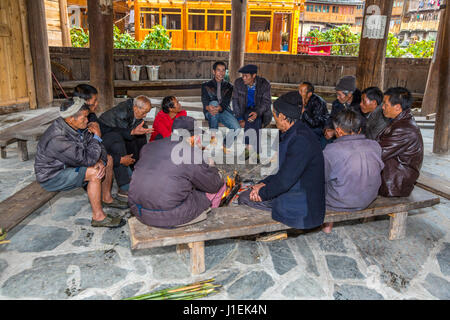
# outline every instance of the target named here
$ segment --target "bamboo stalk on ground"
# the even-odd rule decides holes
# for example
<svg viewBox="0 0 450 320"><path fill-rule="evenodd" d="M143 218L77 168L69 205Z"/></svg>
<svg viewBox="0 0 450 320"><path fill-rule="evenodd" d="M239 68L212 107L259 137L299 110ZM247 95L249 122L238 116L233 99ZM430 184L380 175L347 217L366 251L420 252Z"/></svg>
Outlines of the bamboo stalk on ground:
<svg viewBox="0 0 450 320"><path fill-rule="evenodd" d="M215 278L207 280L201 281L194 283L188 285L165 289L137 296L124 299L125 300L192 300L208 296L209 294L219 292L215 289L221 287L221 285L212 284Z"/></svg>

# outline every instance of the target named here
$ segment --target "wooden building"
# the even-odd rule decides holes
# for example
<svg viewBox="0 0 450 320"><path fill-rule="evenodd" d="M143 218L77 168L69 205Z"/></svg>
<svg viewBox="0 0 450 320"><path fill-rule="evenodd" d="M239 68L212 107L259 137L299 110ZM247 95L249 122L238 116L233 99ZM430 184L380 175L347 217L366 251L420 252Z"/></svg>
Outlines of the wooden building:
<svg viewBox="0 0 450 320"><path fill-rule="evenodd" d="M441 15L440 1L434 0L409 0L406 5L399 32L399 36L401 40L406 41L427 39L431 39L435 40L437 36L439 24L439 20Z"/></svg>
<svg viewBox="0 0 450 320"><path fill-rule="evenodd" d="M179 50L199 50L226 51L230 50L231 24L231 1L227 0L198 1L170 0L128 0L129 7L133 6L135 14L135 38L141 42L156 24L161 24L167 29L172 39L172 49ZM249 0L247 8L246 21L248 21L246 29L246 52L265 53L297 53L297 35L299 15L304 9L304 0L285 0L257 1Z"/></svg>

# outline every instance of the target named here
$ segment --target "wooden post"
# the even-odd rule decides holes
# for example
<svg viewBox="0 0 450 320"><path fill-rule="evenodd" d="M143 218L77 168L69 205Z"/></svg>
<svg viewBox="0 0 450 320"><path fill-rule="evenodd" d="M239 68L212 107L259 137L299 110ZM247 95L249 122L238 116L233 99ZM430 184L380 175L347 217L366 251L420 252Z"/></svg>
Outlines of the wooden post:
<svg viewBox="0 0 450 320"><path fill-rule="evenodd" d="M408 212L399 212L401 213L397 213L390 215L389 240L397 240L402 239L405 237L406 233L406 222L408 214Z"/></svg>
<svg viewBox="0 0 450 320"><path fill-rule="evenodd" d="M361 90L371 86L376 86L384 91L384 80L385 58L388 34L391 15L393 4L393 0L366 0L365 7L358 60L356 73L357 83L357 87Z"/></svg>
<svg viewBox="0 0 450 320"><path fill-rule="evenodd" d="M448 5L447 3L445 10L441 14L441 18L444 22L442 29L442 40L439 46L439 51L437 55L439 67L439 77L437 107L437 111L435 123L433 146L433 152L440 154L449 152L450 130L450 82L450 65L449 61L450 57L450 21Z"/></svg>
<svg viewBox="0 0 450 320"><path fill-rule="evenodd" d="M88 0L88 13L89 33L90 39L89 43L90 47L90 82L99 92L98 96L99 104L99 114L113 107L114 90L113 73L114 68L113 53L113 4L112 0L105 0L101 1L93 0Z"/></svg>
<svg viewBox="0 0 450 320"><path fill-rule="evenodd" d="M29 39L32 59L34 79L36 95L37 105L40 108L50 106L53 100L53 95L50 58L48 43L47 26L46 21L44 0L26 0Z"/></svg>
<svg viewBox="0 0 450 320"><path fill-rule="evenodd" d="M137 41L141 41L144 39L141 39L140 20L140 8L138 2L138 0L134 0L134 27L135 39L139 40Z"/></svg>
<svg viewBox="0 0 450 320"><path fill-rule="evenodd" d="M198 242L189 243L188 245L190 249L191 273L194 275L202 273L205 271L204 252L204 241L200 241Z"/></svg>
<svg viewBox="0 0 450 320"><path fill-rule="evenodd" d="M248 0L232 0L231 21L231 35L230 44L229 67L229 72L230 82L233 83L239 76L238 70L243 66L244 62L246 39L245 38L246 30L247 1Z"/></svg>
<svg viewBox="0 0 450 320"><path fill-rule="evenodd" d="M18 147L17 151L18 153L19 159L22 161L26 161L29 159L28 154L27 145L27 141L23 140L19 140L17 141Z"/></svg>
<svg viewBox="0 0 450 320"><path fill-rule="evenodd" d="M62 43L63 47L72 47L71 42L69 26L68 19L67 0L59 0L60 21L62 37Z"/></svg>
<svg viewBox="0 0 450 320"><path fill-rule="evenodd" d="M183 46L183 50L187 50L188 44L188 25L189 27L188 20L187 1L184 1L182 8L182 26Z"/></svg>

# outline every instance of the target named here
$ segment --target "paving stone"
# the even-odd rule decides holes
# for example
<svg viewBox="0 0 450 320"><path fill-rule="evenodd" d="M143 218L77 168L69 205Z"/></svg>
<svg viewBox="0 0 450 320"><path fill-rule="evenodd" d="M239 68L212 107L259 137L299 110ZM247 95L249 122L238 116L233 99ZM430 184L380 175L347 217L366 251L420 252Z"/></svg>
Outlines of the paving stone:
<svg viewBox="0 0 450 320"><path fill-rule="evenodd" d="M260 250L258 243L253 241L240 241L238 247L238 251L235 260L239 262L244 264L249 265L260 263L261 259L262 252Z"/></svg>
<svg viewBox="0 0 450 320"><path fill-rule="evenodd" d="M120 289L119 294L119 299L123 299L132 297L136 296L137 292L143 287L144 283L145 282L136 282L138 283L134 283L127 285Z"/></svg>
<svg viewBox="0 0 450 320"><path fill-rule="evenodd" d="M365 279L364 275L359 271L356 261L352 258L343 256L331 255L326 255L326 259L328 267L334 279Z"/></svg>
<svg viewBox="0 0 450 320"><path fill-rule="evenodd" d="M292 269L297 266L297 262L291 250L288 246L288 241L278 241L276 242L269 242L267 243L275 270L278 274L282 275L286 273Z"/></svg>
<svg viewBox="0 0 450 320"><path fill-rule="evenodd" d="M84 300L112 300L112 297L111 297L107 295L93 295L95 296L91 296L83 299Z"/></svg>
<svg viewBox="0 0 450 320"><path fill-rule="evenodd" d="M354 285L342 284L344 285L335 285L335 290L332 296L337 300L384 300L383 296L376 291L362 286Z"/></svg>
<svg viewBox="0 0 450 320"><path fill-rule="evenodd" d="M141 257L145 256L160 255L167 254L176 252L176 247L177 246L174 245L170 246L161 247L146 249L132 250L131 252L133 257Z"/></svg>
<svg viewBox="0 0 450 320"><path fill-rule="evenodd" d="M176 253L172 253L168 254L162 255L157 255L152 257L151 262L153 273L152 278L160 280L173 279L180 279L185 278L190 276L189 268Z"/></svg>
<svg viewBox="0 0 450 320"><path fill-rule="evenodd" d="M7 250L10 251L16 250L20 252L39 252L53 250L68 239L72 234L73 232L63 228L50 226L30 225L25 225L22 229L10 238L11 243L7 245Z"/></svg>
<svg viewBox="0 0 450 320"><path fill-rule="evenodd" d="M221 240L214 240L205 242L205 266L206 270L210 270L216 266L224 261L237 247L237 240L223 239Z"/></svg>
<svg viewBox="0 0 450 320"><path fill-rule="evenodd" d="M75 220L74 219L74 224L77 225L86 226L90 226L91 224L91 219L79 218Z"/></svg>
<svg viewBox="0 0 450 320"><path fill-rule="evenodd" d="M214 283L220 285L225 286L236 279L236 278L240 273L241 272L237 269L233 269L231 270L225 270L227 271L221 270L220 273L218 275L214 276L214 280L215 279Z"/></svg>
<svg viewBox="0 0 450 320"><path fill-rule="evenodd" d="M136 273L139 275L145 275L147 272L147 268L146 264L142 261L141 260L137 260L133 262L136 269Z"/></svg>
<svg viewBox="0 0 450 320"><path fill-rule="evenodd" d="M436 257L440 267L441 272L446 276L450 276L450 243L444 243L444 245L440 252L438 253Z"/></svg>
<svg viewBox="0 0 450 320"><path fill-rule="evenodd" d="M85 228L81 228L81 232L79 238L73 242L72 241L72 245L80 247L82 246L84 247L88 247L90 244L94 235L94 233L92 230L88 230Z"/></svg>
<svg viewBox="0 0 450 320"><path fill-rule="evenodd" d="M53 214L51 219L55 221L65 221L71 217L76 215L81 211L84 206L88 204L88 199L81 199L79 196L70 201L58 201L53 205L52 210Z"/></svg>
<svg viewBox="0 0 450 320"><path fill-rule="evenodd" d="M8 266L8 262L6 260L2 259L0 259L0 277L2 273Z"/></svg>
<svg viewBox="0 0 450 320"><path fill-rule="evenodd" d="M388 240L389 219L377 220L367 224L357 224L346 227L346 233L350 237L357 248L362 258L367 265L376 265L380 271L382 281L390 287L399 292L403 291L408 287L411 280L418 274L433 248L438 244L438 242L445 234L428 223L424 216L415 216L409 216L407 220L406 235L404 239L392 241Z"/></svg>
<svg viewBox="0 0 450 320"><path fill-rule="evenodd" d="M31 169L17 170L4 172L0 171L0 179L1 183L0 194L0 201L2 201L9 197L22 188L27 184L31 183L35 179L34 174L34 170L30 168Z"/></svg>
<svg viewBox="0 0 450 320"><path fill-rule="evenodd" d="M347 248L346 248L343 240L336 229L331 232L333 233L327 234L323 232L318 232L308 235L312 241L317 241L321 250L326 252L347 253Z"/></svg>
<svg viewBox="0 0 450 320"><path fill-rule="evenodd" d="M450 298L450 282L434 274L431 273L426 276L424 284L423 282L423 287L431 294L435 297L442 300L449 300Z"/></svg>
<svg viewBox="0 0 450 320"><path fill-rule="evenodd" d="M124 279L130 271L116 266L120 259L115 250L99 250L77 254L72 253L54 256L50 256L34 259L32 267L10 277L4 282L1 288L1 294L5 296L14 298L31 297L42 299L65 299L72 297L89 288L107 288Z"/></svg>
<svg viewBox="0 0 450 320"><path fill-rule="evenodd" d="M315 274L316 276L320 276L319 272L318 272L316 263L314 255L306 240L304 236L300 236L291 240L295 245L298 251L302 256L304 259L306 263L306 271Z"/></svg>
<svg viewBox="0 0 450 320"><path fill-rule="evenodd" d="M128 227L124 226L120 228L107 228L103 234L101 241L101 243L109 245L118 245L126 248L130 248L130 241L128 233Z"/></svg>
<svg viewBox="0 0 450 320"><path fill-rule="evenodd" d="M254 271L245 275L241 278L236 281L228 288L227 292L231 299L258 299L267 289L275 284L271 276L264 271Z"/></svg>
<svg viewBox="0 0 450 320"><path fill-rule="evenodd" d="M289 284L282 292L283 295L288 298L306 298L304 297L313 298L323 298L325 295L325 293L317 281L307 275L303 275L297 279Z"/></svg>

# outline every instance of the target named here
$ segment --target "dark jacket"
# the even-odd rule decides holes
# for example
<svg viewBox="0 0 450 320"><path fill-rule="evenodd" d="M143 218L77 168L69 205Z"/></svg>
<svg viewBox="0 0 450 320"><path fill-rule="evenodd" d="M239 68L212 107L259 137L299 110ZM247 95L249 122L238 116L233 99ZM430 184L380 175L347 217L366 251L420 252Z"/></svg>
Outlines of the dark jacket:
<svg viewBox="0 0 450 320"><path fill-rule="evenodd" d="M332 104L332 109L325 126L325 128L330 128L334 129L333 119L335 119L336 115L340 112L346 109L349 109L354 111L361 115L363 121L362 125L364 129L366 120L362 112L360 107L361 99L361 93L357 88L353 94L353 98L351 103L349 104L341 104L337 98Z"/></svg>
<svg viewBox="0 0 450 320"><path fill-rule="evenodd" d="M178 141L171 141L171 138L164 138L145 145L142 149L139 161L135 165L129 189L128 200L132 213L144 224L157 227L172 227L192 221L211 205L205 193L217 193L224 183L217 169L203 162L201 151L197 148L193 148L186 144L182 150L188 150L183 155L186 160L185 163L176 164L171 158L174 148L181 149ZM194 164L196 159L200 160L201 164ZM175 151L176 156L180 153Z"/></svg>
<svg viewBox="0 0 450 320"><path fill-rule="evenodd" d="M302 114L301 120L311 128L319 128L323 129L324 126L329 116L326 102L319 96L315 94L312 94L305 108L305 110ZM292 91L280 96L280 99L284 100L289 103L298 106L302 111L303 107L303 103L301 95L298 91Z"/></svg>
<svg viewBox="0 0 450 320"><path fill-rule="evenodd" d="M129 99L120 103L116 106L104 112L98 119L100 124L101 130L103 135L111 131L116 131L121 133L122 137L127 140L132 140L136 137L131 136L131 131L141 123L144 119L135 119L134 115L133 106L133 99Z"/></svg>
<svg viewBox="0 0 450 320"><path fill-rule="evenodd" d="M209 81L202 84L201 89L201 96L203 107L203 111L206 116L206 108L210 103L212 101L220 101L217 97L217 83L215 79ZM233 90L233 85L227 81L222 80L221 87L221 99L220 104L222 108L222 112L226 110L232 113L230 106Z"/></svg>
<svg viewBox="0 0 450 320"><path fill-rule="evenodd" d="M255 80L256 84L255 99L255 112L257 113L257 117L262 117L262 126L265 127L270 123L272 119L271 103L271 86L269 82L264 78L256 76ZM233 104L233 110L234 114L237 119L243 118L247 108L247 97L248 87L244 83L243 78L239 78L235 80L232 98Z"/></svg>
<svg viewBox="0 0 450 320"><path fill-rule="evenodd" d="M377 198L379 188L381 184L381 172L384 166L381 156L382 151L380 145L375 141L367 139L363 134L356 134L354 135L348 135L337 138L333 143L327 145L323 152L324 156L325 164L326 203L327 209L335 211L353 211L365 209L371 202Z"/></svg>
<svg viewBox="0 0 450 320"><path fill-rule="evenodd" d="M280 134L279 155L279 169L277 173L268 177L262 181L266 186L262 187L259 192L260 197L264 201L273 199L272 206L272 218L293 228L302 229L309 229L319 226L323 223L325 212L324 160L320 144L314 132L299 120L287 132Z"/></svg>
<svg viewBox="0 0 450 320"><path fill-rule="evenodd" d="M107 158L106 150L98 140L94 139L94 135L86 129L82 131L77 131L70 127L61 117L56 119L44 133L40 139L37 148L34 167L35 167L36 180L40 183L44 182L56 176L59 172L67 167L91 167L101 159L106 162Z"/></svg>
<svg viewBox="0 0 450 320"><path fill-rule="evenodd" d="M382 149L382 159L385 165L382 175L382 183L379 191L379 195L391 197L404 197L409 196L419 175L420 170L424 156L423 141L421 133L411 113L410 108L399 114L385 130L379 135L377 139Z"/></svg>
<svg viewBox="0 0 450 320"><path fill-rule="evenodd" d="M382 105L379 105L374 111L368 114L364 114L365 118L367 119L365 129L364 131L367 138L369 139L376 140L377 136L389 125L391 121L387 118L384 116L383 112Z"/></svg>

